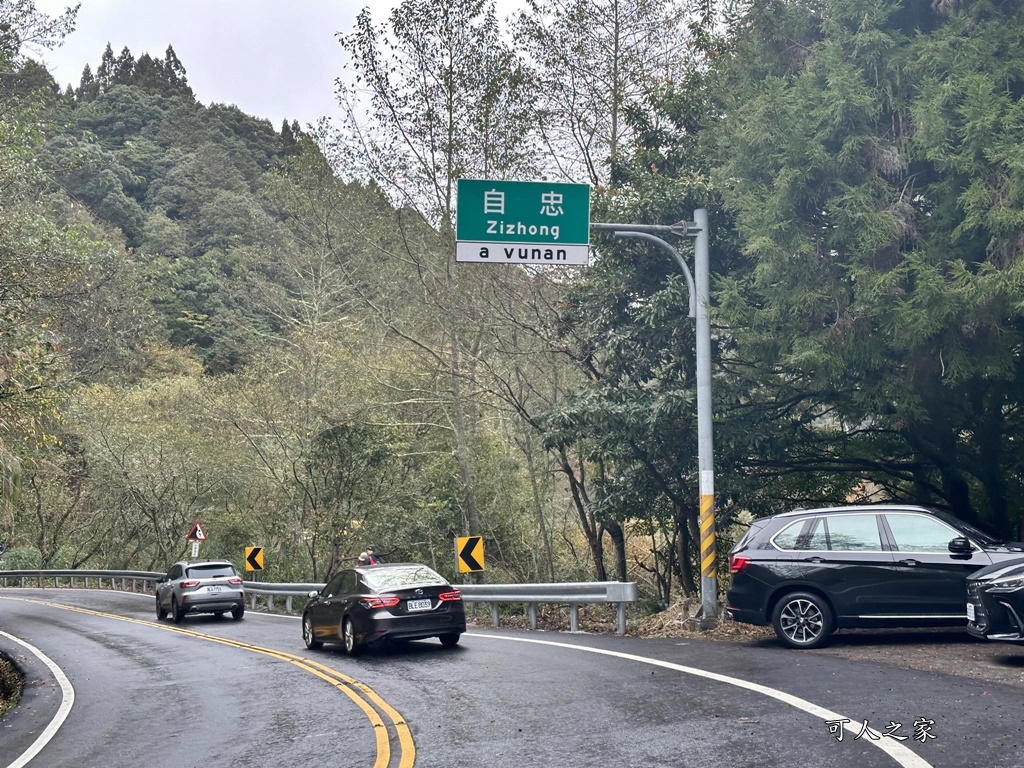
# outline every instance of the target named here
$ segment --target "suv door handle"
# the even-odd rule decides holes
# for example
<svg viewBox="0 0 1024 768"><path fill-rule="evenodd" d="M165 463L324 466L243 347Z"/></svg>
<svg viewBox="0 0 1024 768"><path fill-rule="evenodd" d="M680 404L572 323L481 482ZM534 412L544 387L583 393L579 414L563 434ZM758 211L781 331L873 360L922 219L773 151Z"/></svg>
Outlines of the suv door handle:
<svg viewBox="0 0 1024 768"><path fill-rule="evenodd" d="M819 556L813 556L811 557L803 558L803 562L821 563L825 562L825 559Z"/></svg>
<svg viewBox="0 0 1024 768"><path fill-rule="evenodd" d="M899 561L898 560L899 564L912 567L916 566L920 564L920 562L914 559L904 559Z"/></svg>

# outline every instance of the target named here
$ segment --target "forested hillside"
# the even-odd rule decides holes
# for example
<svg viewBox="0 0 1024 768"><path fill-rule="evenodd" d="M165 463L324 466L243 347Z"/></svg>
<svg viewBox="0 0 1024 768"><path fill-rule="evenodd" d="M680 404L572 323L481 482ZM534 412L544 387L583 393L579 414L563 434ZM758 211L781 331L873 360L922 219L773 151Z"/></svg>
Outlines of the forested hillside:
<svg viewBox="0 0 1024 768"><path fill-rule="evenodd" d="M77 86L62 91L33 55L71 34L75 12L54 20L36 12L30 0L0 0L0 539L7 567L161 568L184 553L186 530L199 518L210 537L202 554L240 560L244 546L264 546L270 580L321 580L371 543L390 560L421 560L454 577L453 537L484 535L489 580L637 579L655 605L695 590L697 499L694 340L685 282L671 259L645 242L594 236L591 266L529 269L453 263L457 178L548 179L592 184L592 220L672 224L708 207L712 231L716 485L721 553L746 519L802 505L891 498L939 507L1006 537L1021 537L1024 467L1021 441L1024 190L1021 174L1023 3L757 0L723 6L655 0L536 0L505 24L484 0L407 0L386 20L368 9L338 38L351 60L339 96L347 121L275 126L227 105L200 102L175 51L99 51Z"/></svg>

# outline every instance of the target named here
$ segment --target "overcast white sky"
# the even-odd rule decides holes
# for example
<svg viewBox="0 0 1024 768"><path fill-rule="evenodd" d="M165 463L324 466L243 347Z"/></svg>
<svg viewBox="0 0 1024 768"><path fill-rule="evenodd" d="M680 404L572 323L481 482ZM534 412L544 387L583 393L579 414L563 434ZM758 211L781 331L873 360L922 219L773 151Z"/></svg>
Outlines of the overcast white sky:
<svg viewBox="0 0 1024 768"><path fill-rule="evenodd" d="M117 55L126 45L136 58L143 52L162 59L169 43L185 67L189 83L200 102L235 104L248 114L269 119L278 129L283 119L297 119L303 127L323 116L338 116L333 80L343 74L344 54L335 36L337 32L349 32L359 11L368 5L375 21L384 21L399 0L81 0L76 29L58 50L44 52L43 59L59 84L77 86L86 63L95 71L108 41ZM75 3L63 0L36 0L36 9L53 16ZM517 5L516 0L499 0L499 16L504 16L502 9Z"/></svg>

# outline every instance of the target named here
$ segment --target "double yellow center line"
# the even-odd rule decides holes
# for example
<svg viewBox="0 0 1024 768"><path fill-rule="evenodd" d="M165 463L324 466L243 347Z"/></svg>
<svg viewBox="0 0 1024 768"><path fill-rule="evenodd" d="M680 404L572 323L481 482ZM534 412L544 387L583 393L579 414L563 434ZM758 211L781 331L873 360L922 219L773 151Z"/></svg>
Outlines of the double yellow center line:
<svg viewBox="0 0 1024 768"><path fill-rule="evenodd" d="M318 677L348 696L364 713L374 728L377 756L372 768L390 768L392 745L397 740L397 768L412 768L415 761L415 747L410 730L403 717L378 694L366 685L330 667L304 657L274 649L228 639L190 630L88 609L28 598L0 596L0 599L10 599L132 623L174 632L268 656L289 663Z"/></svg>

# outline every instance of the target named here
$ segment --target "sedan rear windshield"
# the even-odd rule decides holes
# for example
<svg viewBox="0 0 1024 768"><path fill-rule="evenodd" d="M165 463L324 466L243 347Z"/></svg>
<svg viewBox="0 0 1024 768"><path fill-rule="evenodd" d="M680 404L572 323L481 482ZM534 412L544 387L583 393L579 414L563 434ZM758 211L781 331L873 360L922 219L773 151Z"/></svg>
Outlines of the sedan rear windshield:
<svg viewBox="0 0 1024 768"><path fill-rule="evenodd" d="M187 569L187 577L197 579L227 577L231 577L236 575L232 565L216 564L203 565L192 566Z"/></svg>
<svg viewBox="0 0 1024 768"><path fill-rule="evenodd" d="M383 568L377 567L370 572L363 573L363 578L368 585L375 589L391 589L403 587L430 584L447 584L446 580L427 566L413 565Z"/></svg>

